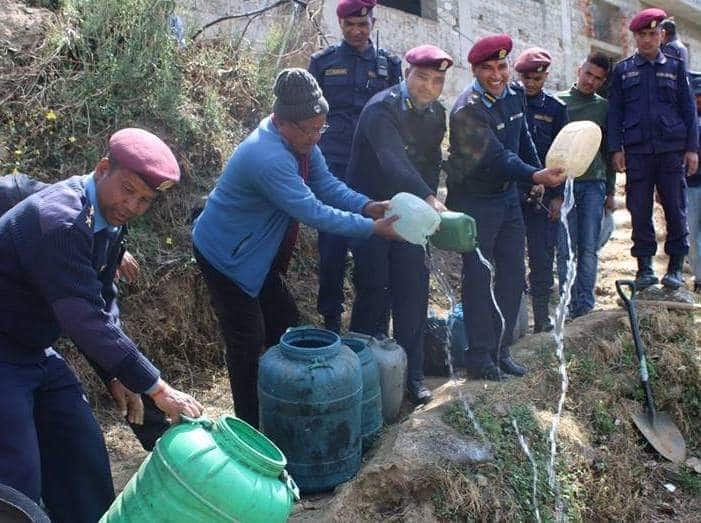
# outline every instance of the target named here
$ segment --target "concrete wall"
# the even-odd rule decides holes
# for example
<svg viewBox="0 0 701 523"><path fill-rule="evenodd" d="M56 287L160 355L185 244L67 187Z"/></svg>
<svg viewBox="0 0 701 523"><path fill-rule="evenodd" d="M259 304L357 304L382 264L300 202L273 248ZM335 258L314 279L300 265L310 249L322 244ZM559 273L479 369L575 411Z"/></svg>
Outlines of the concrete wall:
<svg viewBox="0 0 701 523"><path fill-rule="evenodd" d="M546 48L553 54L554 60L546 87L552 90L566 89L574 80L577 66L592 49L602 50L613 56L623 57L633 53L635 45L627 26L630 19L635 13L650 4L636 0L500 0L496 1L472 0L422 0L423 17L380 5L375 9L381 45L401 56L411 47L425 43L432 43L447 50L456 61L455 67L451 69L444 95L446 103L450 104L471 78L466 55L475 40L489 33L508 32L514 40L513 60L524 48L536 45ZM301 12L296 14L292 5L276 9L250 23L243 46L263 49L271 26L285 33L291 26L297 32L305 26L307 35L287 45L298 49L297 64L304 65L310 53L341 38L335 13L336 0L310 0L309 5L318 15L319 25L326 38L315 38L313 27ZM271 4L274 0L178 0L180 12L190 31L226 14L246 12ZM701 70L701 3L696 0L660 0L668 13L676 17L679 35L689 47L692 69ZM207 31L207 37L228 37L237 41L245 24L244 20L220 24Z"/></svg>
<svg viewBox="0 0 701 523"><path fill-rule="evenodd" d="M618 10L618 17L609 33L609 41L600 40L593 29L594 21L587 14L592 0L506 0L496 1L458 0L436 0L434 4L435 20L408 14L402 11L380 5L376 9L377 27L381 32L381 45L402 56L411 47L424 43L432 43L446 49L456 60L456 66L450 71L444 97L449 104L472 78L466 58L467 53L475 40L493 32L507 32L514 40L513 60L524 48L536 45L546 48L553 54L554 60L546 87L552 90L566 89L574 80L577 66L594 47L615 56L627 56L633 52L635 45L627 26L630 19L637 11L649 6L636 0L611 0L605 3ZM679 35L690 48L692 69L701 69L701 4L691 17L684 19L667 6L668 12L677 18ZM335 14L336 1L326 0L323 9L323 25L335 40L340 37ZM676 0L668 0L673 8Z"/></svg>

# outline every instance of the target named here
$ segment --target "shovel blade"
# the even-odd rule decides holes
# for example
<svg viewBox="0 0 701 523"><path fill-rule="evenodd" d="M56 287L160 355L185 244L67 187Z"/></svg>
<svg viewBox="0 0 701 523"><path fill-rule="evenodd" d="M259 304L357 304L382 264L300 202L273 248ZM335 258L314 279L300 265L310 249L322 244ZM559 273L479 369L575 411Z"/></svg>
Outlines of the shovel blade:
<svg viewBox="0 0 701 523"><path fill-rule="evenodd" d="M660 455L672 462L678 464L682 463L686 458L686 448L684 439L681 433L669 415L663 412L656 412L652 422L646 411L638 414L633 415L633 421L645 438Z"/></svg>

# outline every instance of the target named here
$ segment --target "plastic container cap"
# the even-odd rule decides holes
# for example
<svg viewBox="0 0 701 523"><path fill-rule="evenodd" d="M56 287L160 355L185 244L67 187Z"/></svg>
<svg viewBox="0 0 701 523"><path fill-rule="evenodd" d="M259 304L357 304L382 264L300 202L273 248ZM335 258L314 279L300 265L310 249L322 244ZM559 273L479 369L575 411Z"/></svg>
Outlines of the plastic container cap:
<svg viewBox="0 0 701 523"><path fill-rule="evenodd" d="M390 199L390 209L385 216L391 216L398 215L399 219L394 224L395 231L404 239L409 242L418 245L425 246L428 238L438 229L441 221L440 215L429 205L423 200L413 194L401 192Z"/></svg>
<svg viewBox="0 0 701 523"><path fill-rule="evenodd" d="M573 178L583 175L587 170L598 152L602 138L602 133L600 127L592 121L576 121L568 124L562 128L555 138L546 155L545 163L547 168L563 168L565 176Z"/></svg>

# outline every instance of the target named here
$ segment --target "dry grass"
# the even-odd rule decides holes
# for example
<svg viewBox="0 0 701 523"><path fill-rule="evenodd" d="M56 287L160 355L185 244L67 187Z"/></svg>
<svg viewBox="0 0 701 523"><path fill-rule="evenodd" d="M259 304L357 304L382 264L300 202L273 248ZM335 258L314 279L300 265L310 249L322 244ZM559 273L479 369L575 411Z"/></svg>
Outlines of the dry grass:
<svg viewBox="0 0 701 523"><path fill-rule="evenodd" d="M698 478L685 466L671 466L646 443L631 420L631 414L643 410L643 401L627 316L611 310L609 328L580 329L567 343L569 387L565 410L558 434L558 476L570 519L581 520L649 521L667 519L692 520L701 508L701 495ZM481 514L489 514L488 519L530 519L530 467L508 428L512 417L527 427L530 416L537 422L523 431L536 455L541 477L545 472L546 461L541 453L552 418L552 410L559 392L560 382L552 352L547 345L533 351L528 363L532 370L523 380L509 380L508 386L496 385L475 394L474 403L477 415L495 447L497 470L481 467L459 475L452 473L436 478L438 491L442 492L437 507L452 519L472 519ZM641 327L650 362L650 371L658 408L670 414L686 438L688 456L698 456L701 449L701 364L694 318L689 314L651 308L641 313ZM515 500L516 512L499 516L486 506L475 505L472 494L475 472L487 476L491 490L500 490L500 500ZM553 499L545 486L539 485L541 515L552 515ZM449 412L448 422L470 433L471 425L458 409ZM668 481L680 488L672 495L662 485ZM466 498L455 495L461 491Z"/></svg>

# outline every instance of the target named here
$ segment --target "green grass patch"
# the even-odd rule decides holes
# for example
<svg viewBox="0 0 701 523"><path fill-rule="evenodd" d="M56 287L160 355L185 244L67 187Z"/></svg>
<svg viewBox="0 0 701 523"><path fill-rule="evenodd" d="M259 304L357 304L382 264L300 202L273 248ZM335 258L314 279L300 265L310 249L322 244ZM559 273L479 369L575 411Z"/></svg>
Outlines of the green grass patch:
<svg viewBox="0 0 701 523"><path fill-rule="evenodd" d="M701 496L701 475L687 468L682 468L679 473L677 480L677 482L682 489L695 496Z"/></svg>
<svg viewBox="0 0 701 523"><path fill-rule="evenodd" d="M498 415L485 408L476 409L475 415L493 448L494 456L494 466L477 468L479 472L489 477L491 482L503 482L508 486L518 506L518 520L534 520L536 505L544 521L554 520L555 495L548 485L547 469L550 457L549 451L548 434L540 428L531 406L524 404L515 404L509 408L508 413L504 415ZM567 506L568 517L576 519L579 512L576 495L577 485L573 477L569 475L563 463L557 458L556 463L556 474L561 492L561 497ZM475 438L480 438L473 424L459 404L450 405L444 414L444 421L458 430ZM534 470L532 464L520 444L514 421L523 437L536 464L537 475L535 505L533 493ZM471 518L470 514L451 514L455 518Z"/></svg>

